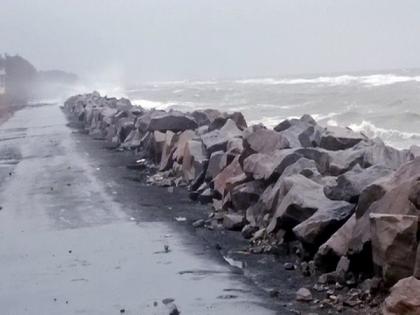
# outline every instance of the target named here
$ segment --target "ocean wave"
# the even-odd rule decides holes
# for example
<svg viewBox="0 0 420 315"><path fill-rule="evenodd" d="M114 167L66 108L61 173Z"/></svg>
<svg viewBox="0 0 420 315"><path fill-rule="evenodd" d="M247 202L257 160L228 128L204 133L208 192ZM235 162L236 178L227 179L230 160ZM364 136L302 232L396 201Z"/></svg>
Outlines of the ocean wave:
<svg viewBox="0 0 420 315"><path fill-rule="evenodd" d="M153 109L164 110L176 105L176 103L170 102L164 102L154 101L142 99L136 99L131 101L133 105L141 106L142 107L148 109Z"/></svg>
<svg viewBox="0 0 420 315"><path fill-rule="evenodd" d="M349 124L349 128L357 132L361 132L369 137L378 137L387 142L397 142L400 140L420 140L420 133L416 133L406 132L394 129L387 129L375 126L374 124L368 121L363 121L359 124Z"/></svg>
<svg viewBox="0 0 420 315"><path fill-rule="evenodd" d="M338 115L340 114L335 112L329 112L331 113L324 114L320 114L314 113L316 114L311 114L312 118L316 120L317 121L326 120L324 119L329 119Z"/></svg>
<svg viewBox="0 0 420 315"><path fill-rule="evenodd" d="M200 105L193 102L181 102L169 101L165 102L148 100L144 99L135 99L130 101L134 105L140 106L146 109L150 109L165 110L171 109L185 111L193 110L203 108L206 106L200 106Z"/></svg>
<svg viewBox="0 0 420 315"><path fill-rule="evenodd" d="M311 84L334 86L354 84L359 84L365 86L375 87L399 83L412 82L420 82L420 76L407 76L392 74L371 74L373 75L357 76L351 75L329 76L322 76L314 78L287 78L279 79L271 78L251 79L237 80L234 82L240 84L263 85L288 85Z"/></svg>

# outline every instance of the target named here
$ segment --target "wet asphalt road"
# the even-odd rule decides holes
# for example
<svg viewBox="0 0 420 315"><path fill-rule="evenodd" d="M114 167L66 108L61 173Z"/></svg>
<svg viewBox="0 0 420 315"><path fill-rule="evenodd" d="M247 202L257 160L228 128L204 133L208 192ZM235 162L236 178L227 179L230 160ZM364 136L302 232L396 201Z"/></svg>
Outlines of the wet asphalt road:
<svg viewBox="0 0 420 315"><path fill-rule="evenodd" d="M214 258L212 252L204 250L199 240L187 240L188 235L179 231L172 223L156 220L139 220L132 217L130 213L150 211L139 204L135 210L135 202L126 202L110 189L114 184L111 179L106 182L95 157L84 151L72 129L66 126L66 120L58 105L30 106L18 112L0 127L0 242L0 314L13 315L30 314L119 314L123 309L125 314L169 314L169 307L162 302L165 298L172 298L182 314L274 314L269 304L243 276L221 260Z"/></svg>

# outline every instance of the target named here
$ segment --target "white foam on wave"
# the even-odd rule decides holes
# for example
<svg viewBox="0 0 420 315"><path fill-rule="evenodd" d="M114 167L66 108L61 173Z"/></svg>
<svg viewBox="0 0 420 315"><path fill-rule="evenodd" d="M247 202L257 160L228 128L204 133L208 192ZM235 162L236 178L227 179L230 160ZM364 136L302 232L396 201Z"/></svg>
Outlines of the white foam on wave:
<svg viewBox="0 0 420 315"><path fill-rule="evenodd" d="M153 109L164 110L169 108L172 106L176 105L176 103L170 102L164 102L154 101L142 99L136 99L131 101L133 105L141 106L142 107L146 109Z"/></svg>
<svg viewBox="0 0 420 315"><path fill-rule="evenodd" d="M378 137L386 141L390 141L395 142L399 140L420 140L420 133L414 133L406 132L394 129L387 129L375 126L374 124L368 121L363 121L359 124L352 124L348 126L354 131L363 133L369 137L373 138L374 137Z"/></svg>
<svg viewBox="0 0 420 315"><path fill-rule="evenodd" d="M359 84L365 86L375 87L407 82L420 82L420 76L405 76L393 74L371 74L373 75L357 76L351 75L329 76L322 76L314 78L286 78L280 79L270 78L254 79L236 80L235 83L243 84L262 85L287 85L310 84L326 85L331 86L336 86L354 84Z"/></svg>
<svg viewBox="0 0 420 315"><path fill-rule="evenodd" d="M130 101L134 105L140 106L146 109L152 109L163 110L174 109L178 110L187 111L201 108L201 106L200 105L193 102L184 102L166 101L168 102L155 101L144 99L135 99Z"/></svg>
<svg viewBox="0 0 420 315"><path fill-rule="evenodd" d="M336 116L339 115L338 113L334 112L329 112L331 113L324 114L320 114L314 113L316 114L311 114L312 117L317 121L319 121L331 118Z"/></svg>

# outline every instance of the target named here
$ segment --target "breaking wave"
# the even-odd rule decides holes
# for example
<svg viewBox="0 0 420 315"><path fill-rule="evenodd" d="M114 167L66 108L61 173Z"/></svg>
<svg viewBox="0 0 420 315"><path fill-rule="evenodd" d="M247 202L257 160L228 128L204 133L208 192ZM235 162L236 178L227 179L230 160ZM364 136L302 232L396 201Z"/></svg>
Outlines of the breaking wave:
<svg viewBox="0 0 420 315"><path fill-rule="evenodd" d="M285 85L308 84L313 84L335 86L357 84L375 87L399 83L412 82L420 82L420 76L407 76L392 74L371 74L373 75L357 76L351 75L329 76L324 76L313 78L291 78L277 79L273 78L251 79L237 80L234 82L241 84L264 85Z"/></svg>
<svg viewBox="0 0 420 315"><path fill-rule="evenodd" d="M166 110L171 109L185 111L189 111L195 109L199 109L203 107L193 102L181 102L169 101L165 102L155 101L143 99L135 99L130 101L133 103L131 104L135 105L140 106L146 109Z"/></svg>
<svg viewBox="0 0 420 315"><path fill-rule="evenodd" d="M381 128L376 126L372 123L368 121L363 121L359 124L350 124L348 127L357 132L361 132L370 137L380 137L382 140L387 141L396 142L400 140L420 140L420 133L416 133L406 132L394 129L389 129Z"/></svg>
<svg viewBox="0 0 420 315"><path fill-rule="evenodd" d="M142 107L146 109L153 109L164 110L176 105L176 103L168 102L164 102L154 101L142 99L137 99L131 101L133 105L141 106Z"/></svg>

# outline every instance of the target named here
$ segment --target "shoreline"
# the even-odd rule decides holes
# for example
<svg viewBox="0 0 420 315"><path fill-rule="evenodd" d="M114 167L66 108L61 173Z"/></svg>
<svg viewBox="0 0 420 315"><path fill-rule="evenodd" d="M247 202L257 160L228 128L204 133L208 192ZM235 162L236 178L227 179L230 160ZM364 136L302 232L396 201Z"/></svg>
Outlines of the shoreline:
<svg viewBox="0 0 420 315"><path fill-rule="evenodd" d="M356 310L376 313L389 287L415 271L416 257L410 259L404 272L395 270L391 280L388 274L378 272L378 265L393 269L392 257L379 261L374 250L379 250L381 236L376 234L375 225L388 224L387 218L404 219L414 213L391 204L389 208L376 210L377 204L385 203L403 183L411 187L417 175L418 149L400 150L387 146L378 139L371 139L348 128L322 128L309 116L281 122L272 130L260 125L248 126L241 113L221 113L215 110L205 110L188 113L147 110L133 106L127 99L102 98L98 93L73 96L65 102L64 110L69 116L79 120L83 129L95 139L110 142L115 150L135 153L135 163L131 162L129 168L144 171L137 181L165 187L171 194L181 186L189 186L191 199L214 206L208 217L202 213L200 218L189 215L188 211L178 220L190 222L204 239L218 240L216 246L225 258L229 250L237 252L226 260L234 265L238 263L231 258L246 256L251 267L249 276L256 282L268 282L274 285L260 286L272 295L300 299L298 287L286 286L277 291L275 285L285 279L273 279L266 271L258 280L258 274L262 266L259 257L273 259L268 265L280 274L291 275L291 269L302 277L293 283L310 289L309 296L302 297L318 312L325 309L339 312ZM232 250L231 239L225 247L220 244L228 239L227 235L237 239L240 250ZM411 202L411 197L402 196L398 203ZM414 254L418 243L414 238L410 254ZM369 228L369 214L373 215L374 224ZM373 247L373 259L369 248L365 244ZM392 242L381 246L395 246ZM398 229L397 233L409 233ZM248 240L240 239L241 234Z"/></svg>

